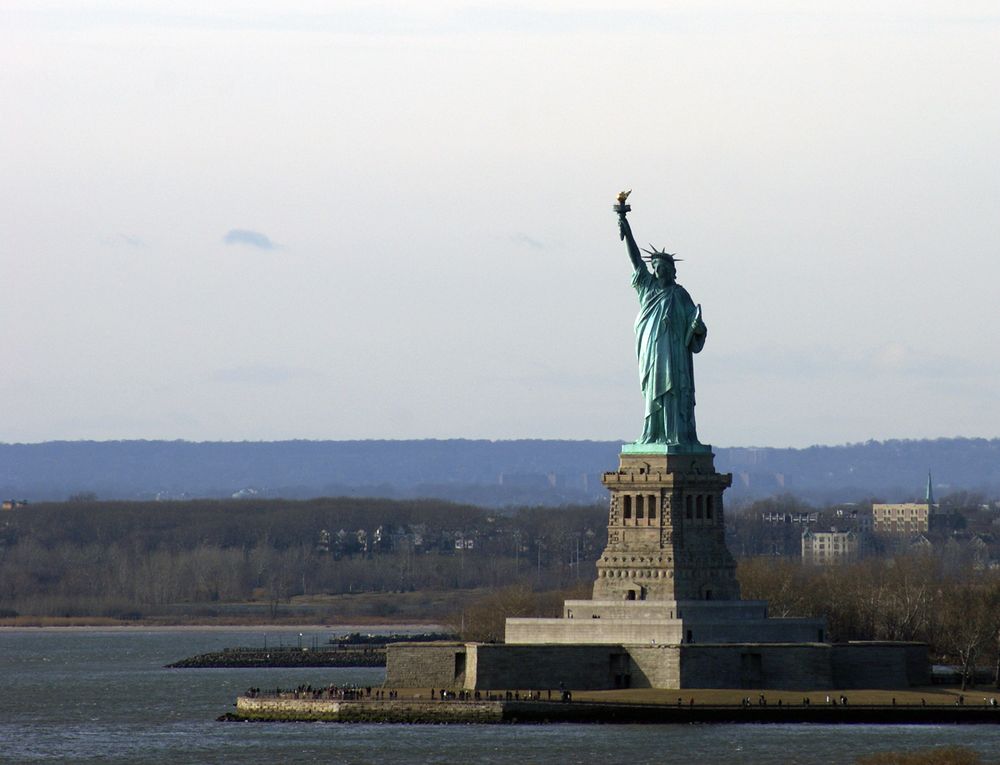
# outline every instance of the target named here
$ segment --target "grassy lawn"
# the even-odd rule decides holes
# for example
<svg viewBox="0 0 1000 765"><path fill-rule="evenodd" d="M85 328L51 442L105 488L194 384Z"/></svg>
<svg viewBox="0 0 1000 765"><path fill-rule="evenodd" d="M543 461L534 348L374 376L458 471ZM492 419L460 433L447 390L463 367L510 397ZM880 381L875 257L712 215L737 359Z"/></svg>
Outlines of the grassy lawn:
<svg viewBox="0 0 1000 765"><path fill-rule="evenodd" d="M958 688L933 687L898 690L874 690L786 691L726 689L699 689L681 690L655 689L637 689L598 691L578 691L573 694L574 700L601 701L624 703L676 704L679 697L685 705L693 698L696 705L738 705L743 698L749 697L752 704L757 705L761 692L769 705L777 705L779 699L783 705L801 705L804 698L808 698L811 705L825 704L827 696L838 701L841 695L846 696L850 705L891 705L894 697L898 705L921 705L922 698L929 705L954 705L960 695L964 695L965 705L981 705L992 696L1000 698L1000 693L995 689L969 689L963 693Z"/></svg>

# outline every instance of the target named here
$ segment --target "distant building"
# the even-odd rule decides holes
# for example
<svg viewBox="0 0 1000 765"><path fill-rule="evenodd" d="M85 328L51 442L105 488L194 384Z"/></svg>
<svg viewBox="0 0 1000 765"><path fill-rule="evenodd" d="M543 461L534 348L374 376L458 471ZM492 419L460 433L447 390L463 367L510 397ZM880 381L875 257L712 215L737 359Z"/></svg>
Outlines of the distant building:
<svg viewBox="0 0 1000 765"><path fill-rule="evenodd" d="M772 524L791 523L791 516L789 513L779 512L769 512L771 511L761 513L761 521L767 524Z"/></svg>
<svg viewBox="0 0 1000 765"><path fill-rule="evenodd" d="M853 531L835 531L823 532L813 531L807 528L803 533L801 539L801 553L803 563L817 565L836 565L857 560L862 554L864 537Z"/></svg>
<svg viewBox="0 0 1000 765"><path fill-rule="evenodd" d="M873 528L876 533L891 534L905 534L926 533L930 528L931 506L923 503L901 503L897 504L873 504Z"/></svg>
<svg viewBox="0 0 1000 765"><path fill-rule="evenodd" d="M851 518L857 523L857 530L863 533L872 533L874 526L873 513L866 511L852 511Z"/></svg>
<svg viewBox="0 0 1000 765"><path fill-rule="evenodd" d="M905 535L922 534L929 531L933 522L932 517L937 512L937 506L934 502L931 476L929 471L924 503L872 504L873 531L880 534L894 534Z"/></svg>
<svg viewBox="0 0 1000 765"><path fill-rule="evenodd" d="M767 524L795 523L802 524L809 524L817 522L819 516L817 512L781 512L772 511L761 513L761 520Z"/></svg>
<svg viewBox="0 0 1000 765"><path fill-rule="evenodd" d="M838 520L838 525L842 522L849 524L851 529L861 532L871 532L873 529L873 520L872 513L865 509L860 509L856 507L845 506L835 509L835 515Z"/></svg>
<svg viewBox="0 0 1000 765"><path fill-rule="evenodd" d="M10 511L28 506L28 500L22 500L8 499L2 501L2 510L6 511Z"/></svg>

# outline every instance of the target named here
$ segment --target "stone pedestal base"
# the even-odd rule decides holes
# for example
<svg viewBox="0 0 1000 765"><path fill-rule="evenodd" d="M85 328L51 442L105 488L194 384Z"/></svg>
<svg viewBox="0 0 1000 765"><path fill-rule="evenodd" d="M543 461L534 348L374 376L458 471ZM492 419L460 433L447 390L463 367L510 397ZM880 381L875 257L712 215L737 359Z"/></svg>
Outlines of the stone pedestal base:
<svg viewBox="0 0 1000 765"><path fill-rule="evenodd" d="M639 602L621 601L565 600L563 618L510 618L506 620L505 641L509 644L564 644L651 645L705 643L749 643L824 642L826 622L823 618L768 618L766 601L653 601Z"/></svg>
<svg viewBox="0 0 1000 765"><path fill-rule="evenodd" d="M463 688L471 690L536 689L544 692L559 689L664 688L787 689L806 690L870 688L890 689L926 685L930 682L926 643L868 643L832 644L817 642L767 642L656 644L648 642L640 644L481 644L475 643L395 644L388 646L386 687Z"/></svg>
<svg viewBox="0 0 1000 765"><path fill-rule="evenodd" d="M739 600L739 588L735 578L735 563L724 542L723 491L731 485L732 475L716 473L712 453L666 453L664 446L659 453L621 453L619 470L603 474L603 483L611 493L607 547L597 563L597 578L594 588L594 600Z"/></svg>

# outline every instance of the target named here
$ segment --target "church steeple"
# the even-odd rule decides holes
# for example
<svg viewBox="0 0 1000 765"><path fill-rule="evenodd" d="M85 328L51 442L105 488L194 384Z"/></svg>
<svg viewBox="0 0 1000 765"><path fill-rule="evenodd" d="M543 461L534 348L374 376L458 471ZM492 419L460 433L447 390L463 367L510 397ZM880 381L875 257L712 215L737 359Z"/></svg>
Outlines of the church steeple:
<svg viewBox="0 0 1000 765"><path fill-rule="evenodd" d="M931 473L929 469L926 490L926 494L925 499L928 506L934 505L934 501L932 483Z"/></svg>

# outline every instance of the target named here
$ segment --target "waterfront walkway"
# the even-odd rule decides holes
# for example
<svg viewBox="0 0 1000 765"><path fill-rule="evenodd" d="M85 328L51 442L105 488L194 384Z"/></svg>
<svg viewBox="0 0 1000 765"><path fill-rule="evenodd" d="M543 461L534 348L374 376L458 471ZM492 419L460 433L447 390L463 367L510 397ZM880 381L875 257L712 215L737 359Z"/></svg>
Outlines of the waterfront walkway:
<svg viewBox="0 0 1000 765"><path fill-rule="evenodd" d="M321 689L304 688L264 693L255 688L237 699L236 712L225 719L265 721L312 721L410 723L547 723L562 722L674 724L683 723L951 724L1000 724L1000 711L995 698L936 693L916 698L913 691L906 692L906 698L885 703L852 703L847 693L802 695L797 704L759 692L738 697L738 703L700 703L689 693L668 702L628 702L579 698L567 692L531 691L470 692L402 691L379 689L339 689L332 687ZM730 691L732 697L745 692ZM857 692L863 699L867 692Z"/></svg>

